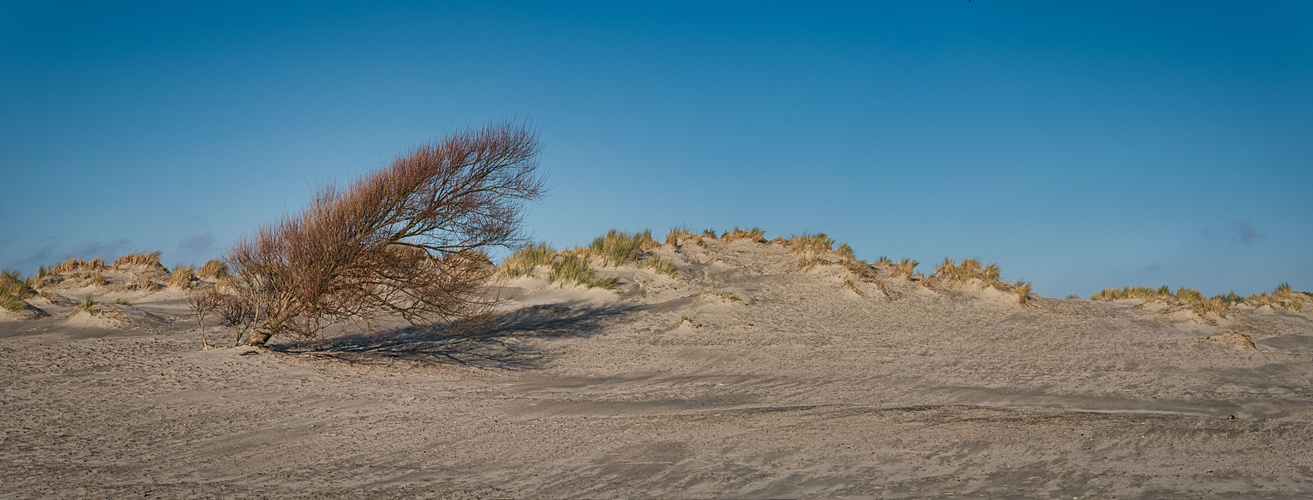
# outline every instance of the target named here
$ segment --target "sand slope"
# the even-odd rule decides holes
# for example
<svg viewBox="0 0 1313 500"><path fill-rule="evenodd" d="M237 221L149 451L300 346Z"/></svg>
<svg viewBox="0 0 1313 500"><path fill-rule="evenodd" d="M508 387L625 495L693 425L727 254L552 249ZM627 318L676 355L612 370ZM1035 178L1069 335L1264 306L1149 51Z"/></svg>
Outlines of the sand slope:
<svg viewBox="0 0 1313 500"><path fill-rule="evenodd" d="M836 264L801 270L781 245L712 241L656 251L678 264L678 280L631 268L603 270L623 277L618 292L558 288L530 278L499 284L509 312L498 331L483 339L448 337L401 326L377 334L278 344L273 350L201 349L193 321L177 293L137 297L127 327L70 319L71 307L50 306L48 318L0 324L0 497L206 496L539 498L584 497L919 497L924 496L1305 498L1313 492L1313 318L1293 311L1234 312L1227 318L1200 318L1157 310L1151 305L1037 298L1031 308L987 290L933 290L904 279L885 279L892 301L870 283L843 284L849 272Z"/></svg>

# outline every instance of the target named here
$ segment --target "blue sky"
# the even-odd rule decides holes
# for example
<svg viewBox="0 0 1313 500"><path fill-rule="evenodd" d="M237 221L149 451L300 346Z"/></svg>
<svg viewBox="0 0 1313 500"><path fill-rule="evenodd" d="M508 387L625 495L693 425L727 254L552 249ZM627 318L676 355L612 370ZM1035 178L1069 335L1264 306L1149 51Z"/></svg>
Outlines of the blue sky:
<svg viewBox="0 0 1313 500"><path fill-rule="evenodd" d="M1005 277L1028 279L1043 296L1087 295L1105 287L1139 284L1195 287L1207 293L1265 291L1284 281L1304 291L1313 285L1313 2L1025 2L981 1L825 3L538 3L0 2L0 266L29 272L69 256L111 258L127 251L162 250L166 264L199 263L222 254L230 243L303 204L325 182L350 180L417 145L490 120L527 120L540 131L552 192L529 210L529 231L560 248L581 244L609 229L763 227L770 237L819 231L851 244L862 259L916 257L926 272L945 256L999 262Z"/></svg>

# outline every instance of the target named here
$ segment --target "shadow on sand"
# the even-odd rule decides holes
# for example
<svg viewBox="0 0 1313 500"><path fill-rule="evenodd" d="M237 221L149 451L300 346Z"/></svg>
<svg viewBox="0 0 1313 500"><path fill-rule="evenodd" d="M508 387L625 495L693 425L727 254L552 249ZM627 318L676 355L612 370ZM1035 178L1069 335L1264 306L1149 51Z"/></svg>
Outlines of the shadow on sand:
<svg viewBox="0 0 1313 500"><path fill-rule="evenodd" d="M289 341L268 345L269 349L279 353L308 355L356 364L388 364L395 362L432 366L447 364L455 364L516 371L537 369L543 366L547 356L529 339L584 337L596 334L611 320L633 309L629 306L582 307L565 304L527 306L496 317L472 331L459 333L452 325L439 324L429 328L409 326L367 334L350 334L310 340Z"/></svg>

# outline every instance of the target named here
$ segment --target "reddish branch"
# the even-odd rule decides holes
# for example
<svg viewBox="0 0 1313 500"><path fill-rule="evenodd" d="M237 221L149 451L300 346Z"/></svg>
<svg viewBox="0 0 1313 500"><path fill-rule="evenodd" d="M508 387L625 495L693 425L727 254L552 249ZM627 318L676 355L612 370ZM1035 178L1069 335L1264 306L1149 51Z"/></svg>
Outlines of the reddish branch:
<svg viewBox="0 0 1313 500"><path fill-rule="evenodd" d="M390 165L342 189L331 185L319 193L302 213L289 216L235 245L227 256L235 274L241 313L233 315L244 322L247 344L258 345L279 334L313 335L329 323L371 319L381 313L394 313L417 325L472 319L485 312L489 303L483 287L490 270L484 249L518 243L524 201L540 199L545 187L535 171L540 150L536 135L524 127L491 125L483 129L463 132L394 160Z"/></svg>

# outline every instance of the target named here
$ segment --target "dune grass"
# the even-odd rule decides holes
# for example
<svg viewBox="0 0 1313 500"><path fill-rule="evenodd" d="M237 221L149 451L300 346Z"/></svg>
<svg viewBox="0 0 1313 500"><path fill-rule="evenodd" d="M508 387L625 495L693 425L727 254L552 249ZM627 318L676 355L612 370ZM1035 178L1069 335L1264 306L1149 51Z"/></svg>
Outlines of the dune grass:
<svg viewBox="0 0 1313 500"><path fill-rule="evenodd" d="M532 274L534 267L540 265L550 265L557 251L546 243L529 243L520 248L503 261L500 272L505 278L512 279Z"/></svg>
<svg viewBox="0 0 1313 500"><path fill-rule="evenodd" d="M1232 292L1229 296L1217 295L1212 298L1207 298L1198 290L1185 287L1179 287L1174 291L1164 284L1157 289L1143 286L1127 286L1120 289L1112 288L1105 289L1095 294L1091 295L1090 300L1097 301L1111 301L1127 299L1135 299L1147 301L1157 301L1173 306L1184 306L1201 316L1210 314L1225 318L1228 308L1238 303L1231 300L1239 297Z"/></svg>
<svg viewBox="0 0 1313 500"><path fill-rule="evenodd" d="M152 252L142 252L125 254L114 260L113 267L116 271L125 267L134 266L163 267L160 261L161 251L156 251Z"/></svg>
<svg viewBox="0 0 1313 500"><path fill-rule="evenodd" d="M915 269L919 266L920 262L916 260L908 258L904 258L895 264L892 264L891 275L895 277L899 277L910 278L915 273Z"/></svg>
<svg viewBox="0 0 1313 500"><path fill-rule="evenodd" d="M1019 304L1027 305L1032 291L1032 284L1022 280L1011 282L1003 281L997 264L991 263L982 266L979 260L974 258L963 259L960 263L956 263L950 258L946 257L937 267L930 280L963 283L968 283L974 280L979 280L983 287L992 287L998 290L1015 294Z"/></svg>
<svg viewBox="0 0 1313 500"><path fill-rule="evenodd" d="M804 233L804 234L791 236L788 241L791 247L791 252L807 255L819 256L827 254L831 252L835 241L823 233L812 234Z"/></svg>
<svg viewBox="0 0 1313 500"><path fill-rule="evenodd" d="M672 227L667 233L664 243L667 245L677 246L680 240L691 240L698 244L700 244L702 240L701 236L693 233L685 227Z"/></svg>
<svg viewBox="0 0 1313 500"><path fill-rule="evenodd" d="M643 264L647 267L660 274L662 274L675 279L678 275L675 263L669 260L653 256L643 261Z"/></svg>
<svg viewBox="0 0 1313 500"><path fill-rule="evenodd" d="M705 289L700 292L700 295L704 295L716 297L732 302L739 303L744 303L744 300L731 291L723 290L709 290Z"/></svg>
<svg viewBox="0 0 1313 500"><path fill-rule="evenodd" d="M0 271L0 307L16 312L24 310L24 300L38 294L33 286L33 280L26 277L16 271L7 269Z"/></svg>
<svg viewBox="0 0 1313 500"><path fill-rule="evenodd" d="M551 272L548 277L548 281L552 283L560 283L575 284L590 287L613 289L619 280L614 277L599 277L588 262L586 257L573 254L563 254L560 259L554 264Z"/></svg>
<svg viewBox="0 0 1313 500"><path fill-rule="evenodd" d="M641 252L657 246L656 242L652 239L650 229L635 233L631 233L610 229L606 235L595 238L588 248L590 254L601 258L605 266L617 266L636 261Z"/></svg>
<svg viewBox="0 0 1313 500"><path fill-rule="evenodd" d="M755 227L748 229L742 229L736 226L733 229L722 234L721 238L727 242L731 242L741 240L746 240L754 242L765 242L765 233L762 229Z"/></svg>
<svg viewBox="0 0 1313 500"><path fill-rule="evenodd" d="M195 266L191 265L185 265L179 264L171 271L169 287L186 290L191 288L191 282L196 279Z"/></svg>
<svg viewBox="0 0 1313 500"><path fill-rule="evenodd" d="M53 265L45 271L46 273L55 274L70 273L85 269L88 270L103 269L108 267L103 259L95 258L88 260L83 260L70 257L63 262Z"/></svg>
<svg viewBox="0 0 1313 500"><path fill-rule="evenodd" d="M217 280L229 275L228 266L222 261L217 259L213 259L208 261L195 272L197 278Z"/></svg>
<svg viewBox="0 0 1313 500"><path fill-rule="evenodd" d="M1281 283L1271 292L1265 292L1252 295L1244 300L1244 303L1254 307L1271 306L1278 306L1290 310L1302 313L1303 301L1302 297L1298 297L1291 287L1288 283Z"/></svg>

